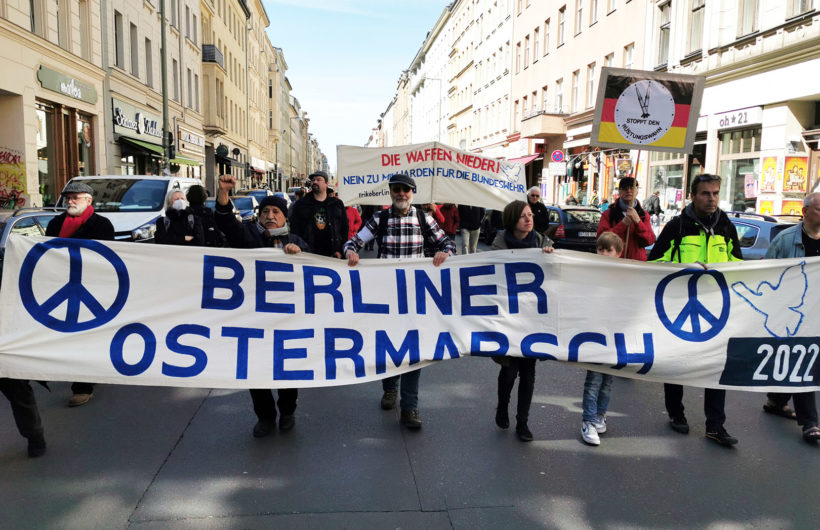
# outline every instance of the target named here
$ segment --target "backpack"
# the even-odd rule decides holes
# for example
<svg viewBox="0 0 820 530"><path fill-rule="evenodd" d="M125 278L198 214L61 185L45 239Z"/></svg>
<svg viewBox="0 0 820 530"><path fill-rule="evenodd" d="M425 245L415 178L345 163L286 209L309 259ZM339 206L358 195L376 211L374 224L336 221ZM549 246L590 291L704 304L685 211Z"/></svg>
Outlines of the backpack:
<svg viewBox="0 0 820 530"><path fill-rule="evenodd" d="M423 210L419 208L415 208L418 221L422 233L423 241L423 253L425 257L430 257L434 256L437 249L435 245L427 242L435 237L433 232L426 220L426 216ZM381 258L382 252L382 241L387 232L390 215L385 215L391 210L387 209L381 211L378 228L375 237L379 247L376 257Z"/></svg>

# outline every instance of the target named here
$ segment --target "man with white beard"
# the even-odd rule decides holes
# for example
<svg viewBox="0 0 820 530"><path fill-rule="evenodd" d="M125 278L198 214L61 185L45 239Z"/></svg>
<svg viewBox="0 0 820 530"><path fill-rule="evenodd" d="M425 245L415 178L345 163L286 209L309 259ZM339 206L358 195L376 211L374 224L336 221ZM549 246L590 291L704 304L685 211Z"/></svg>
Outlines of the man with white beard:
<svg viewBox="0 0 820 530"><path fill-rule="evenodd" d="M115 230L110 220L94 212L92 194L94 190L89 186L81 182L71 182L62 190L66 211L62 214L53 218L49 223L46 229L46 236L66 238L101 240L114 240ZM90 383L82 383L74 382L72 386L72 396L69 401L69 407L76 407L86 404L93 396L94 385Z"/></svg>

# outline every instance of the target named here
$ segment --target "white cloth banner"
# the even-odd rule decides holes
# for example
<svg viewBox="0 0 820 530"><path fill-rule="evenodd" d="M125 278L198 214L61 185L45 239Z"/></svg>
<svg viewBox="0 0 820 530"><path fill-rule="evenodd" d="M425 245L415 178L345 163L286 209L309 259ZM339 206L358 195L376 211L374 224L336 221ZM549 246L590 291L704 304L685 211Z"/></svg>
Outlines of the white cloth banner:
<svg viewBox="0 0 820 530"><path fill-rule="evenodd" d="M435 202L460 204L500 210L512 200L526 200L526 176L523 164L496 160L434 142L384 148L369 148L349 146L337 146L338 169L337 173L339 198L347 205L358 204L383 205L391 203L387 182L393 173L406 173L414 179L417 187L413 202L419 204Z"/></svg>
<svg viewBox="0 0 820 530"><path fill-rule="evenodd" d="M714 265L708 270L670 264L649 264L569 251L544 254L538 249L496 251L450 258L438 269L429 259L363 260L353 269L343 261L306 254L291 256L274 249L241 250L197 248L10 236L0 298L0 375L17 378L199 387L244 388L331 386L369 381L461 355L504 355L600 364L593 369L637 379L760 391L804 391L820 389L820 297L807 295L820 287L820 258L775 260Z"/></svg>

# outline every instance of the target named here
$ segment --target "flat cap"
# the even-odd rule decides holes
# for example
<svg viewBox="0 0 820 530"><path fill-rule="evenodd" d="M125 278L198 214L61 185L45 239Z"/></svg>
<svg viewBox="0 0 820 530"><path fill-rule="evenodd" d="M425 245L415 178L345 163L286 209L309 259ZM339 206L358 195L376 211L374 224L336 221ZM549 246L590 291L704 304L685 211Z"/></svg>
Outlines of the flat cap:
<svg viewBox="0 0 820 530"><path fill-rule="evenodd" d="M414 179L408 175L403 173L394 173L390 178L388 184L391 186L395 184L402 184L407 186L411 188L415 193L416 189L416 185Z"/></svg>
<svg viewBox="0 0 820 530"><path fill-rule="evenodd" d="M80 194L85 193L91 195L94 193L94 189L90 186L79 181L70 181L65 187L62 191L60 195L75 194Z"/></svg>
<svg viewBox="0 0 820 530"><path fill-rule="evenodd" d="M324 178L325 182L328 182L329 180L328 174L324 171L319 170L321 171L312 172L309 176L309 179L313 180L312 179L318 176Z"/></svg>

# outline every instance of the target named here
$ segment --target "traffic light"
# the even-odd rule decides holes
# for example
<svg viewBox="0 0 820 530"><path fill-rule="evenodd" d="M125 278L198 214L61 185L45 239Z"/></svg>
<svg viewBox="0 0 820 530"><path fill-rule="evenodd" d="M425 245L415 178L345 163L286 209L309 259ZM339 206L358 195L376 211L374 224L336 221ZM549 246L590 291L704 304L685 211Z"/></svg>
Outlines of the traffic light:
<svg viewBox="0 0 820 530"><path fill-rule="evenodd" d="M175 157L175 153L174 136L172 132L168 130L167 134L167 151L169 160L174 159Z"/></svg>

